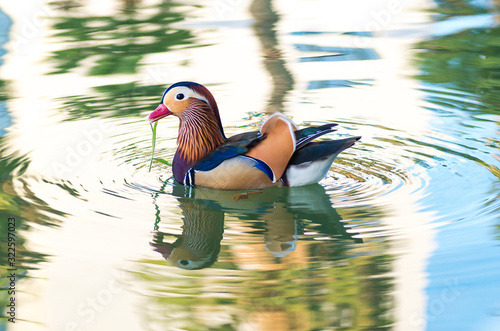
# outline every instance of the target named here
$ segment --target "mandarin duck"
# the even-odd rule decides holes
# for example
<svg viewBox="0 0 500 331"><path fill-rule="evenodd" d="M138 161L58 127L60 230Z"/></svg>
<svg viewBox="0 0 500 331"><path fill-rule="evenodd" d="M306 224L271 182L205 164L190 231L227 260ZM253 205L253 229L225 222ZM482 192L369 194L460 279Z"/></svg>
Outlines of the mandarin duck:
<svg viewBox="0 0 500 331"><path fill-rule="evenodd" d="M260 130L238 134L229 138L225 136L217 104L211 92L201 84L190 82L179 82L172 85L164 91L159 106L146 119L152 123L170 115L178 117L180 121L176 152L172 163L174 179L180 183L189 186L199 186L220 189L257 189L276 186L300 186L318 182L325 176L335 158L339 153L353 145L360 137L353 137L337 140L312 142L315 138L334 131L336 123L298 129L291 119L280 113L272 114L262 125Z"/></svg>

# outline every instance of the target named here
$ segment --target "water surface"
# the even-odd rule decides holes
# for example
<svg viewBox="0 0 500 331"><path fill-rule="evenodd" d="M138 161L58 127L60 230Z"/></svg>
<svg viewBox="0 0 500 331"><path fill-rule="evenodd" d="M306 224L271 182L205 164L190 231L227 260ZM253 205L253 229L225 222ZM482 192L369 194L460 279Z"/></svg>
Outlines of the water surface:
<svg viewBox="0 0 500 331"><path fill-rule="evenodd" d="M486 330L500 329L499 196L500 189L499 78L497 8L492 4L474 1L353 1L348 4L325 1L182 1L54 1L21 5L5 1L0 4L0 87L0 181L2 233L7 233L7 218L16 218L16 324L8 322L9 315L4 310L0 328L11 330ZM236 200L235 192L183 187L173 182L171 168L156 161L148 173L152 131L143 118L156 107L166 86L180 80L198 81L210 89L217 100L227 135L255 129L272 113L280 110L301 126L338 122L339 130L324 139L362 135L362 140L338 157L321 183L297 188L273 188ZM177 121L170 117L159 122L156 155L170 162L176 149ZM2 239L2 276L10 275L6 237ZM8 287L2 287L1 305L5 307L9 301Z"/></svg>

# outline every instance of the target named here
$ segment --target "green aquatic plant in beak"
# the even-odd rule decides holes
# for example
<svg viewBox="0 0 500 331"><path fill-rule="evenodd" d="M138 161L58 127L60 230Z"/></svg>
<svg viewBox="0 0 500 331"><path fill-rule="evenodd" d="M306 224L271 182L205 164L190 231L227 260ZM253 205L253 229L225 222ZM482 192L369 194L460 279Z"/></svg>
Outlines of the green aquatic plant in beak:
<svg viewBox="0 0 500 331"><path fill-rule="evenodd" d="M153 124L150 124L152 131L152 153L149 165L149 172L151 171L152 163L154 158L156 139L156 130L158 122L157 121Z"/></svg>
<svg viewBox="0 0 500 331"><path fill-rule="evenodd" d="M154 158L156 141L156 131L158 123L157 121L153 123L155 124L150 124L152 131L152 153L149 165L149 169L148 172L152 171L151 170L153 160L157 161L166 165L171 166L171 164L167 161L163 159L159 158Z"/></svg>

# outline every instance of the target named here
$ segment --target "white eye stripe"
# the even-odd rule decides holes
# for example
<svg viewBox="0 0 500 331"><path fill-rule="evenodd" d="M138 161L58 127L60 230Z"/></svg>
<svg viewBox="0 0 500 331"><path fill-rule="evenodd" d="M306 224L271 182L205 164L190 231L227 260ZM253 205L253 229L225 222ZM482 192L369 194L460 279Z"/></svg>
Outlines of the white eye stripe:
<svg viewBox="0 0 500 331"><path fill-rule="evenodd" d="M207 99L203 96L196 92L184 86L180 86L174 88L168 92L164 99L164 104L167 100L171 99L180 101L185 100L188 98L195 98L203 101L209 104ZM185 96L181 99L177 99L178 94L182 94Z"/></svg>

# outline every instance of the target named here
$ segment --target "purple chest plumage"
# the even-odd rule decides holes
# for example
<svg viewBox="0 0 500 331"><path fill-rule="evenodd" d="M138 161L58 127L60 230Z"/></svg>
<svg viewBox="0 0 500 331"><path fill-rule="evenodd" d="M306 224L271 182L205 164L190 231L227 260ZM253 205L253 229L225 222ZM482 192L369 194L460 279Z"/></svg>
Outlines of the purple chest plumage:
<svg viewBox="0 0 500 331"><path fill-rule="evenodd" d="M177 180L179 183L184 184L184 178L187 171L192 165L186 159L181 156L179 150L177 150L174 156L172 168L173 168L173 172L175 180Z"/></svg>

